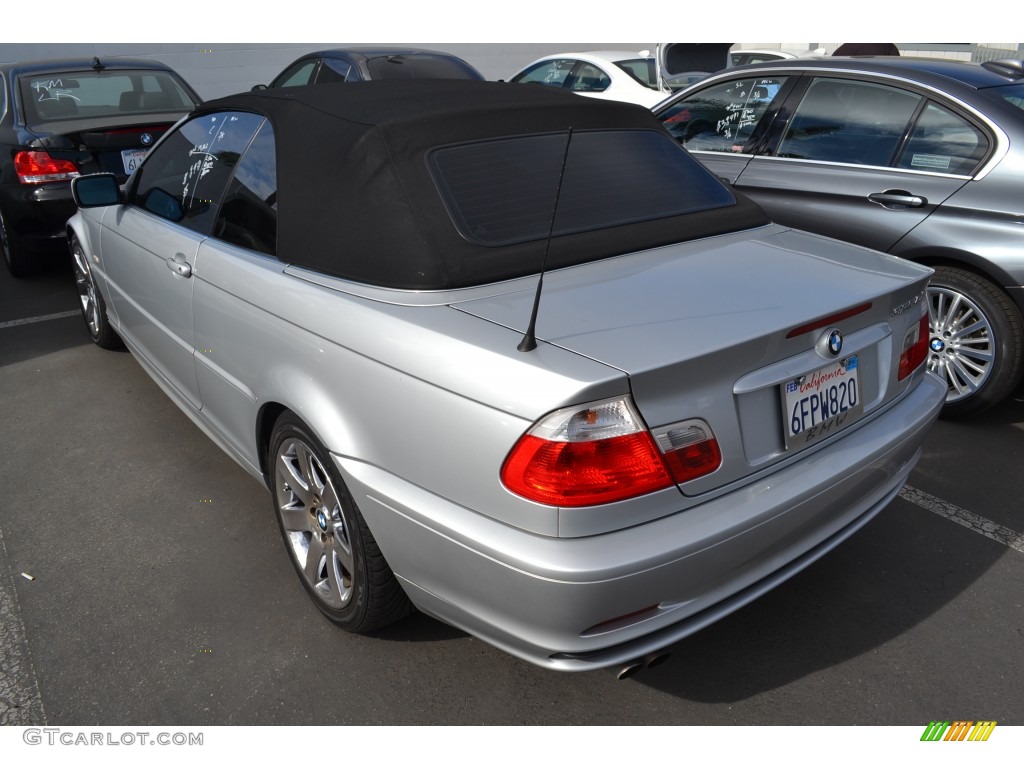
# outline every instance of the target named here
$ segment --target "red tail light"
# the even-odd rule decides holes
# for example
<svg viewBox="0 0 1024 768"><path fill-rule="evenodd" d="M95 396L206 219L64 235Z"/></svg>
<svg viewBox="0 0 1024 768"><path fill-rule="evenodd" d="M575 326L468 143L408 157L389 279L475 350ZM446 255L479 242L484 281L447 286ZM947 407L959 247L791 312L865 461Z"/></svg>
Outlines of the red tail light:
<svg viewBox="0 0 1024 768"><path fill-rule="evenodd" d="M15 154L14 163L19 182L23 184L37 184L49 182L70 180L80 175L78 167L73 162L54 158L44 151L22 151Z"/></svg>
<svg viewBox="0 0 1024 768"><path fill-rule="evenodd" d="M921 317L917 326L908 331L905 337L898 370L898 380L902 381L906 378L923 363L928 354L930 329L927 312Z"/></svg>
<svg viewBox="0 0 1024 768"><path fill-rule="evenodd" d="M516 443L502 467L501 478L508 489L532 501L555 506L571 507L590 506L624 500L669 487L712 472L721 464L721 456L717 442L705 422L694 420L659 434L657 443L645 427L630 400L625 397L554 412L540 421Z"/></svg>
<svg viewBox="0 0 1024 768"><path fill-rule="evenodd" d="M673 482L656 446L630 402L624 398L558 411L541 420L515 444L501 471L501 479L510 490L528 499L549 505L575 507L602 504L633 497L671 486Z"/></svg>
<svg viewBox="0 0 1024 768"><path fill-rule="evenodd" d="M662 449L666 463L676 483L685 483L716 471L722 463L722 456L717 440L707 423L699 419L693 419L658 430L656 440Z"/></svg>

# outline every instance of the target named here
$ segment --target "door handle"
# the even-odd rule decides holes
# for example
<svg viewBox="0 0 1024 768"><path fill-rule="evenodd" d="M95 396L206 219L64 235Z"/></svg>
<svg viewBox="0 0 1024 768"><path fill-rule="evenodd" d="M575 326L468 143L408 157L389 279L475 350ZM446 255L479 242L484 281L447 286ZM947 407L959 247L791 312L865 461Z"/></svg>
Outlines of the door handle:
<svg viewBox="0 0 1024 768"><path fill-rule="evenodd" d="M184 254L178 253L172 258L166 259L166 264L170 270L179 276L185 278L191 277L192 273L192 267L187 262Z"/></svg>
<svg viewBox="0 0 1024 768"><path fill-rule="evenodd" d="M914 195L904 190L886 190L885 192L868 194L868 200L888 208L898 209L905 208L918 208L927 205L927 198L918 195Z"/></svg>

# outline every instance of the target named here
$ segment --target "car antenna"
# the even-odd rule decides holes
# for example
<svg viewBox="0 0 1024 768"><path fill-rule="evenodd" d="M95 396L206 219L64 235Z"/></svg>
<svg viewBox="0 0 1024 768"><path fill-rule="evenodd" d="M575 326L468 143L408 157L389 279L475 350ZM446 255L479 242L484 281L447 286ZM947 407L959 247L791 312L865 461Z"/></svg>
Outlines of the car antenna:
<svg viewBox="0 0 1024 768"><path fill-rule="evenodd" d="M92 68L98 72L99 72L106 68L100 61L98 57L93 57L92 62Z"/></svg>
<svg viewBox="0 0 1024 768"><path fill-rule="evenodd" d="M545 272L560 196L573 130L569 125L561 166L551 218L542 262L530 319L527 330L517 347L520 352L528 352L533 350L537 347L536 338L536 323Z"/></svg>

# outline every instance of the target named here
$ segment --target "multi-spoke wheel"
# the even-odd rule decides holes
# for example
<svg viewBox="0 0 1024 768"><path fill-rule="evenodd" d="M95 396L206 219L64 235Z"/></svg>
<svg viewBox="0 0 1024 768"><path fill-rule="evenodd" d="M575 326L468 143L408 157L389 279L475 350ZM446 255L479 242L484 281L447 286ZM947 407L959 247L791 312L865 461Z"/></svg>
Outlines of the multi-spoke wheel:
<svg viewBox="0 0 1024 768"><path fill-rule="evenodd" d="M944 416L961 416L980 412L1003 400L1014 388L1020 380L1024 347L1020 314L1009 298L995 285L968 271L952 267L938 267L927 290L930 331L928 368L946 380L948 390Z"/></svg>
<svg viewBox="0 0 1024 768"><path fill-rule="evenodd" d="M105 303L99 290L84 250L76 237L71 236L69 246L71 251L74 275L82 313L90 337L98 346L108 349L120 348L123 344L107 318Z"/></svg>
<svg viewBox="0 0 1024 768"><path fill-rule="evenodd" d="M283 536L293 563L307 591L321 611L329 618L350 631L365 632L395 621L410 612L409 603L322 445L294 415L287 413L278 420L271 438L271 474L275 507Z"/></svg>

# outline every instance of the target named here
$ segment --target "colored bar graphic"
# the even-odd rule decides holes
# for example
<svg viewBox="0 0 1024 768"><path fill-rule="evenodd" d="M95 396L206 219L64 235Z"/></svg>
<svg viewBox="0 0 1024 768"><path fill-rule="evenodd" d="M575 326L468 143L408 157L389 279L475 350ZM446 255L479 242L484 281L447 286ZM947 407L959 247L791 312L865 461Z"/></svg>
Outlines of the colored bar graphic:
<svg viewBox="0 0 1024 768"><path fill-rule="evenodd" d="M975 726L968 738L968 740L975 741L987 741L997 723L996 721L980 721Z"/></svg>
<svg viewBox="0 0 1024 768"><path fill-rule="evenodd" d="M949 721L931 721L925 730L920 740L923 741L940 741L946 730L950 725Z"/></svg>
<svg viewBox="0 0 1024 768"><path fill-rule="evenodd" d="M997 724L997 721L953 721L931 721L920 738L921 741L987 741Z"/></svg>
<svg viewBox="0 0 1024 768"><path fill-rule="evenodd" d="M961 741L965 739L969 730L973 723L969 721L955 721L943 739L945 741Z"/></svg>

